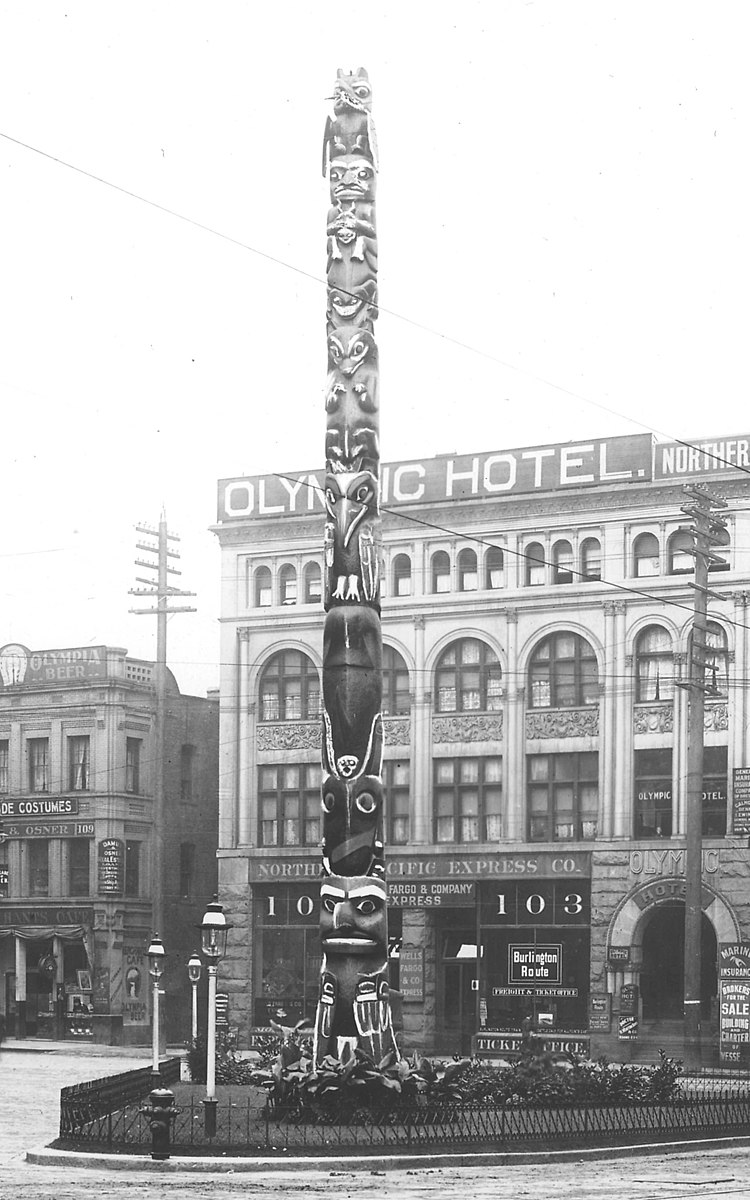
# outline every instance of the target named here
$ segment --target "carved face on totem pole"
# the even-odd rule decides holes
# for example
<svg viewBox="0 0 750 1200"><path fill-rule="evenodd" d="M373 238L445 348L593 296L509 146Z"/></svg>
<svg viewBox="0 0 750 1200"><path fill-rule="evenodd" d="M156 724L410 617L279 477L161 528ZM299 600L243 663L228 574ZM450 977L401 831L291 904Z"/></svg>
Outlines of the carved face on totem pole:
<svg viewBox="0 0 750 1200"><path fill-rule="evenodd" d="M339 68L334 89L334 113L339 116L351 111L370 112L372 102L372 93L367 70L359 66L355 72L345 72Z"/></svg>
<svg viewBox="0 0 750 1200"><path fill-rule="evenodd" d="M325 557L331 602L374 600L377 595L379 580L379 555L372 524L378 514L378 482L370 471L362 471L355 474L345 472L328 474L326 478L325 502L328 519Z"/></svg>
<svg viewBox="0 0 750 1200"><path fill-rule="evenodd" d="M333 414L328 423L325 445L327 471L338 474L368 472L374 476L379 467L379 435L375 424L367 420L358 420L353 426L339 414Z"/></svg>
<svg viewBox="0 0 750 1200"><path fill-rule="evenodd" d="M369 328L378 315L377 304L377 286L373 278L349 292L337 288L329 289L327 307L327 317L330 333L333 328L344 324L360 327L365 326Z"/></svg>
<svg viewBox="0 0 750 1200"><path fill-rule="evenodd" d="M387 955L387 928L386 885L384 880L366 877L330 876L321 883L321 916L320 927L322 948L327 958L347 955L385 959Z"/></svg>
<svg viewBox="0 0 750 1200"><path fill-rule="evenodd" d="M377 177L376 171L370 159L361 155L345 154L331 160L329 171L330 195L332 204L342 208L348 208L354 202L363 202L369 205L375 201Z"/></svg>
<svg viewBox="0 0 750 1200"><path fill-rule="evenodd" d="M378 363L378 351L372 332L354 325L341 325L330 332L327 339L329 368L337 371L346 376L352 376L366 363L369 367Z"/></svg>
<svg viewBox="0 0 750 1200"><path fill-rule="evenodd" d="M331 774L324 779L322 791L323 829L323 865L326 873L335 875L384 876L382 823L383 803L383 783L376 775L364 774L352 780L341 779Z"/></svg>

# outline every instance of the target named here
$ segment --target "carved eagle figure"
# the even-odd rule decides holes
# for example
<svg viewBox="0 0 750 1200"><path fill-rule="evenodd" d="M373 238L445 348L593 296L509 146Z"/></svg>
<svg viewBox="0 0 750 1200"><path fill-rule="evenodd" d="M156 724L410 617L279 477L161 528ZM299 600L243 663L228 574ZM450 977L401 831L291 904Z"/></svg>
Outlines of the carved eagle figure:
<svg viewBox="0 0 750 1200"><path fill-rule="evenodd" d="M342 602L351 601L374 600L378 594L379 580L378 559L371 521L378 513L378 482L370 471L363 471L356 473L342 472L326 476L325 501L329 519L326 540L326 565L335 581L331 594L331 600Z"/></svg>

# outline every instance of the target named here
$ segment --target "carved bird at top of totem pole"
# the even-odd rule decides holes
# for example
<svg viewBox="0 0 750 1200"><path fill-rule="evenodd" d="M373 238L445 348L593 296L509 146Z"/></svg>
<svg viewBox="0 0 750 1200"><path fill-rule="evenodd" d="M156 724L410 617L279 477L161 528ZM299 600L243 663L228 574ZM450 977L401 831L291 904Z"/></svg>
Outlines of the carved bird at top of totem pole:
<svg viewBox="0 0 750 1200"><path fill-rule="evenodd" d="M360 67L354 72L346 73L339 68L333 96L334 118L327 118L324 134L322 172L325 177L329 157L342 153L359 152L369 154L377 168L377 145L374 124L371 114L372 94L367 71Z"/></svg>

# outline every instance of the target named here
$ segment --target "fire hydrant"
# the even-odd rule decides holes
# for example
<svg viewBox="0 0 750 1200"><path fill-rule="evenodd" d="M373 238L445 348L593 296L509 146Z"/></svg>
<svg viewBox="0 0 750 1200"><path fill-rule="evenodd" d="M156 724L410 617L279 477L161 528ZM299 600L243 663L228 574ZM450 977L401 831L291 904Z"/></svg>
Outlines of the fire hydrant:
<svg viewBox="0 0 750 1200"><path fill-rule="evenodd" d="M148 1119L152 1137L151 1157L155 1160L167 1160L170 1156L170 1147L171 1125L179 1111L174 1105L175 1095L170 1089L156 1087L149 1093L149 1103L140 1110Z"/></svg>

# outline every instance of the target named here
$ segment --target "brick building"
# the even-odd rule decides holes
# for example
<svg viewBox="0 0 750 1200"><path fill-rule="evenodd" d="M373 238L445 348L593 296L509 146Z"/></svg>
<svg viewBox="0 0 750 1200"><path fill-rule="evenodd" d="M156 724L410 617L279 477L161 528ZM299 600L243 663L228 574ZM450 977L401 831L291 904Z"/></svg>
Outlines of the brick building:
<svg viewBox="0 0 750 1200"><path fill-rule="evenodd" d="M151 1015L147 949L152 934L155 705L152 663L127 657L125 650L102 646L34 651L13 643L0 649L0 1005L7 1031L22 1037L90 1037L105 1043L149 1043ZM168 954L164 979L167 1038L183 1042L190 1034L190 993L186 970L206 901L216 889L218 698L183 696L168 671L166 717L164 928L159 930Z"/></svg>

